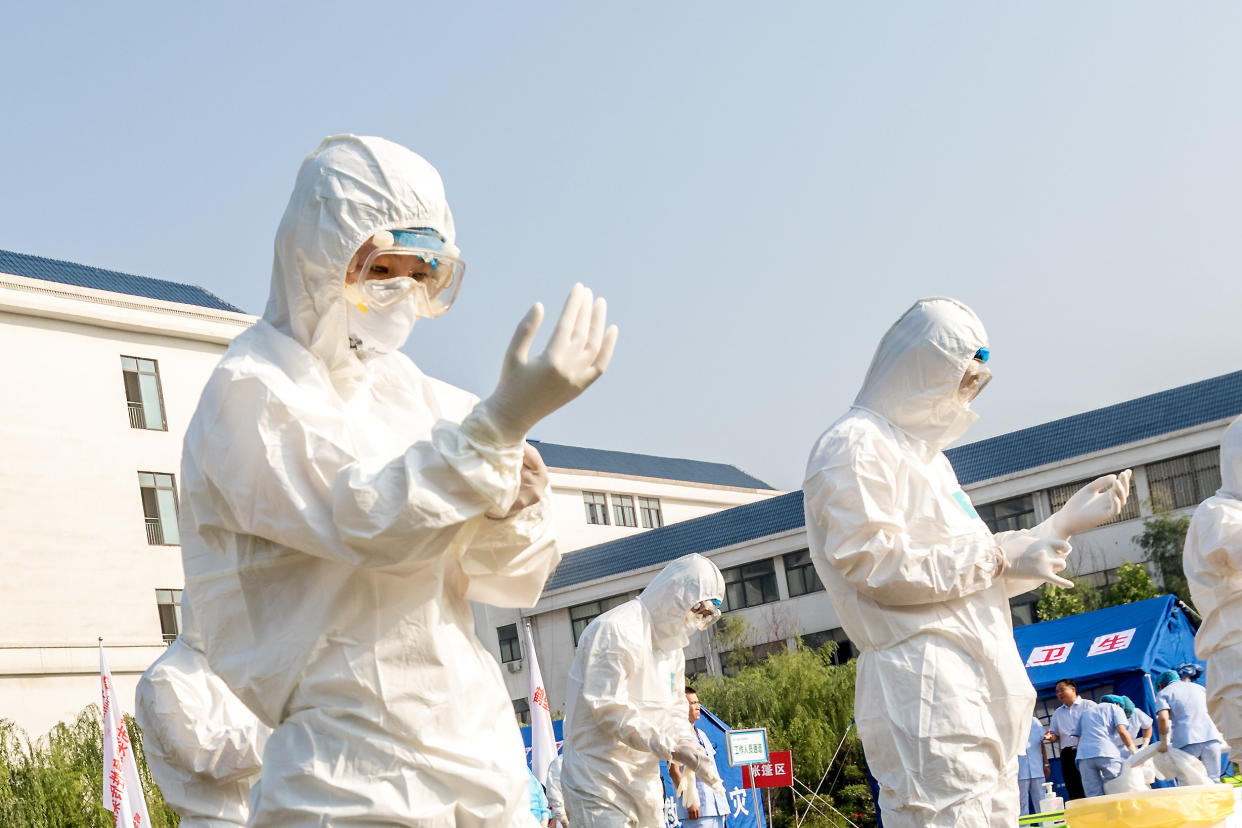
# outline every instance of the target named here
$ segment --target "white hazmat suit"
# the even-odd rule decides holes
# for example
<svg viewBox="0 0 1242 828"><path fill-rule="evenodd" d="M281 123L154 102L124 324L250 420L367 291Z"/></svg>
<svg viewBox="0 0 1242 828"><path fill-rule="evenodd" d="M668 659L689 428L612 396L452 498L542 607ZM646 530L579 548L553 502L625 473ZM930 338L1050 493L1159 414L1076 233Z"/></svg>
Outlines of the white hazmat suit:
<svg viewBox="0 0 1242 828"><path fill-rule="evenodd" d="M724 581L719 569L707 558L692 553L667 565L639 596L595 618L582 633L568 677L561 785L571 824L591 828L652 828L662 825L663 789L659 771L659 761L679 760L689 744L705 758L692 730L685 693L684 648L697 628L687 618L691 608L703 601L724 600ZM699 768L709 785L715 769Z"/></svg>
<svg viewBox="0 0 1242 828"><path fill-rule="evenodd" d="M351 350L343 284L348 262L364 241L383 228L431 228L452 245L455 230L439 176L431 165L409 150L381 139L336 135L305 159L277 235L270 299L263 318L234 341L209 379L187 433L183 455L180 510L186 585L184 638L272 732L252 799L253 826L532 826L522 742L497 662L475 638L469 600L505 607L532 607L558 558L545 497L509 516L519 492L524 446L519 436L477 413L475 396L425 375L400 352L374 354Z"/></svg>
<svg viewBox="0 0 1242 828"><path fill-rule="evenodd" d="M1066 536L1117 514L1129 475L1104 477L1077 493L1064 510L1036 529L994 535L976 513L942 450L978 418L958 393L964 375L988 340L981 322L970 309L952 299L936 298L918 301L883 337L853 407L820 438L811 452L803 488L811 556L849 639L859 648L855 715L869 766L879 783L882 817L886 828L1012 826L1018 818L1017 754L1025 747L1035 695L1014 642L1008 599L1044 582L1069 583L1056 574L1065 567Z"/></svg>
<svg viewBox="0 0 1242 828"><path fill-rule="evenodd" d="M1222 484L1220 490L1197 507L1191 520L1184 549L1184 567L1193 601L1203 620L1195 639L1196 655L1207 662L1206 682L1209 711L1227 743L1232 757L1242 756L1242 416L1227 428L1222 442L1220 465Z"/></svg>
<svg viewBox="0 0 1242 828"><path fill-rule="evenodd" d="M135 714L143 734L143 749L152 775L167 802L181 817L180 828L238 828L246 825L249 814L249 794L260 773L263 748L271 732L210 669L203 655L177 639L143 675L137 685Z"/></svg>

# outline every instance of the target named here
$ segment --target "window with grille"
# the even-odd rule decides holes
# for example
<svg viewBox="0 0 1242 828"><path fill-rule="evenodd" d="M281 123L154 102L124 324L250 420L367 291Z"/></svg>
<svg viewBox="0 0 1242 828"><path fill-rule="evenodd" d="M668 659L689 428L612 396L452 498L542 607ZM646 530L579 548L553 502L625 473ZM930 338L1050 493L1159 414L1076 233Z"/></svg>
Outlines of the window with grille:
<svg viewBox="0 0 1242 828"><path fill-rule="evenodd" d="M1014 627L1035 623L1039 620L1035 611L1042 593L1035 589L1010 599L1011 617Z"/></svg>
<svg viewBox="0 0 1242 828"><path fill-rule="evenodd" d="M521 726L526 726L530 724L530 709L528 699L524 698L511 699L516 719Z"/></svg>
<svg viewBox="0 0 1242 828"><path fill-rule="evenodd" d="M522 657L516 623L497 627L500 657L502 663L517 661Z"/></svg>
<svg viewBox="0 0 1242 828"><path fill-rule="evenodd" d="M178 545L179 541L177 501L174 476L170 474L147 472L139 472L140 493L144 514L147 540L150 545Z"/></svg>
<svg viewBox="0 0 1242 828"><path fill-rule="evenodd" d="M633 497L628 495L620 495L614 494L612 496L614 511L614 517L615 525L627 527L637 527L636 515Z"/></svg>
<svg viewBox="0 0 1242 828"><path fill-rule="evenodd" d="M1050 506L1053 512L1059 511L1078 490L1092 482L1100 476L1098 476L1051 488L1048 492ZM1139 500L1135 493L1135 482L1132 476L1126 505L1118 516L1102 525L1109 525L1140 517L1140 507Z"/></svg>
<svg viewBox="0 0 1242 828"><path fill-rule="evenodd" d="M1034 498L1029 494L975 507L979 515L994 533L1033 528L1036 522L1035 517Z"/></svg>
<svg viewBox="0 0 1242 828"><path fill-rule="evenodd" d="M638 500L642 526L645 528L659 528L663 526L663 522L660 502L658 498L639 497Z"/></svg>
<svg viewBox="0 0 1242 828"><path fill-rule="evenodd" d="M1146 465L1146 472L1153 510L1160 511L1195 506L1213 494L1221 485L1218 449L1212 449Z"/></svg>
<svg viewBox="0 0 1242 828"><path fill-rule="evenodd" d="M824 587L817 574L809 556L809 550L801 550L783 556L784 565L789 595L793 597L824 590Z"/></svg>
<svg viewBox="0 0 1242 828"><path fill-rule="evenodd" d="M726 591L722 611L730 611L776 601L779 597L773 559L767 559L723 570Z"/></svg>
<svg viewBox="0 0 1242 828"><path fill-rule="evenodd" d="M575 647L582 633L592 620L608 610L625 603L630 597L629 593L615 596L570 607L569 611Z"/></svg>
<svg viewBox="0 0 1242 828"><path fill-rule="evenodd" d="M842 628L831 629L799 636L800 643L816 651L829 642L834 642L836 647L831 657L832 663L839 665L847 662L858 655L858 652Z"/></svg>
<svg viewBox="0 0 1242 828"><path fill-rule="evenodd" d="M181 604L182 594L182 589L157 589L157 607L161 628L162 636L165 644L169 644L178 637L182 624L182 608Z"/></svg>
<svg viewBox="0 0 1242 828"><path fill-rule="evenodd" d="M127 356L121 356L124 386L127 399L129 421L131 428L158 430L167 430L157 363L153 360Z"/></svg>
<svg viewBox="0 0 1242 828"><path fill-rule="evenodd" d="M583 491L583 495L586 514L586 520L587 524L608 525L609 521L607 509L607 497L605 493Z"/></svg>

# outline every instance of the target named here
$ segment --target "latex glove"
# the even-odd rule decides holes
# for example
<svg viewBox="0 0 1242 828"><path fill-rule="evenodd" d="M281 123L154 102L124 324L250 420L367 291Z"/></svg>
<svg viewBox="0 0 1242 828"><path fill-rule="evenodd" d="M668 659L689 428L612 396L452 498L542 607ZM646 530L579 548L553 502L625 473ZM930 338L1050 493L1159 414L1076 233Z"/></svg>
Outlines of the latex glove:
<svg viewBox="0 0 1242 828"><path fill-rule="evenodd" d="M1009 551L1002 554L1003 568L999 574L1009 578L1030 578L1066 588L1073 588L1073 582L1059 575L1067 566L1066 559L1071 547L1065 540L1052 540L1039 538L1033 540L1017 552Z"/></svg>
<svg viewBox="0 0 1242 828"><path fill-rule="evenodd" d="M1163 739L1157 743L1157 752L1163 753L1167 753L1169 748L1169 743L1167 739Z"/></svg>
<svg viewBox="0 0 1242 828"><path fill-rule="evenodd" d="M1120 514L1128 499L1132 472L1128 469L1119 474L1103 476L1077 491L1049 520L1052 536L1067 540L1072 536L1099 526Z"/></svg>
<svg viewBox="0 0 1242 828"><path fill-rule="evenodd" d="M682 739L676 743L672 751L672 760L678 764L684 766L687 771L697 772L701 762L707 758L707 754L697 742L689 739Z"/></svg>
<svg viewBox="0 0 1242 828"><path fill-rule="evenodd" d="M503 517L510 517L536 503L547 494L549 483L549 475L548 470L538 451L528 443L524 443L524 453L520 479L519 493L512 506Z"/></svg>
<svg viewBox="0 0 1242 828"><path fill-rule="evenodd" d="M698 775L707 786L722 795L726 795L726 791L721 777L712 757L708 756L699 768Z"/></svg>
<svg viewBox="0 0 1242 828"><path fill-rule="evenodd" d="M687 766L681 775L680 781L676 788L676 793L681 803L689 812L692 808L697 809L700 803L695 782L696 774Z"/></svg>
<svg viewBox="0 0 1242 828"><path fill-rule="evenodd" d="M513 445L521 441L536 423L575 398L605 371L611 359L618 333L616 325L605 328L606 304L605 299L593 299L592 291L576 283L571 290L544 352L532 358L528 352L545 313L542 304L536 303L518 325L507 351L497 387L475 410L493 426L503 445Z"/></svg>

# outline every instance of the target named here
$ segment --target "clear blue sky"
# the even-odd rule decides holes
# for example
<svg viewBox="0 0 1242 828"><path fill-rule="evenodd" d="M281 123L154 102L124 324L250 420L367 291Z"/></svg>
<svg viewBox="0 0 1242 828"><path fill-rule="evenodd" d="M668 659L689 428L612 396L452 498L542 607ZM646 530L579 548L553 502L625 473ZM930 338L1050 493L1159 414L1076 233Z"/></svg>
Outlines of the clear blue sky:
<svg viewBox="0 0 1242 828"><path fill-rule="evenodd" d="M0 54L1 247L203 286L250 312L261 313L267 295L273 234L300 161L326 134L377 133L416 149L444 176L469 270L458 303L446 317L421 323L405 350L428 372L485 395L491 389L511 330L533 300L557 306L576 279L605 296L622 333L613 367L583 398L535 428L542 440L733 463L781 488L797 488L810 444L852 401L878 339L896 316L921 295L953 295L974 307L990 330L995 379L976 406L983 418L965 439L976 439L1242 368L1238 315L1242 309L1242 6L1231 2L1123 2L489 3L9 3L0 15L6 46Z"/></svg>

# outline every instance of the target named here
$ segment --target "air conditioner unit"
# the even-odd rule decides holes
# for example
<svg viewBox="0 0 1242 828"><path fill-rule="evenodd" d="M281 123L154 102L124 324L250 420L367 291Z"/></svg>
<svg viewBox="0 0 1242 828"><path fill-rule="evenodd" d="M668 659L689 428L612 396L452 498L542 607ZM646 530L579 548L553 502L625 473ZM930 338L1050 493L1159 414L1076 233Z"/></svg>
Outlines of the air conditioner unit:
<svg viewBox="0 0 1242 828"><path fill-rule="evenodd" d="M521 659L518 660L507 662L506 665L507 670L511 673L517 673L522 671L523 663Z"/></svg>

